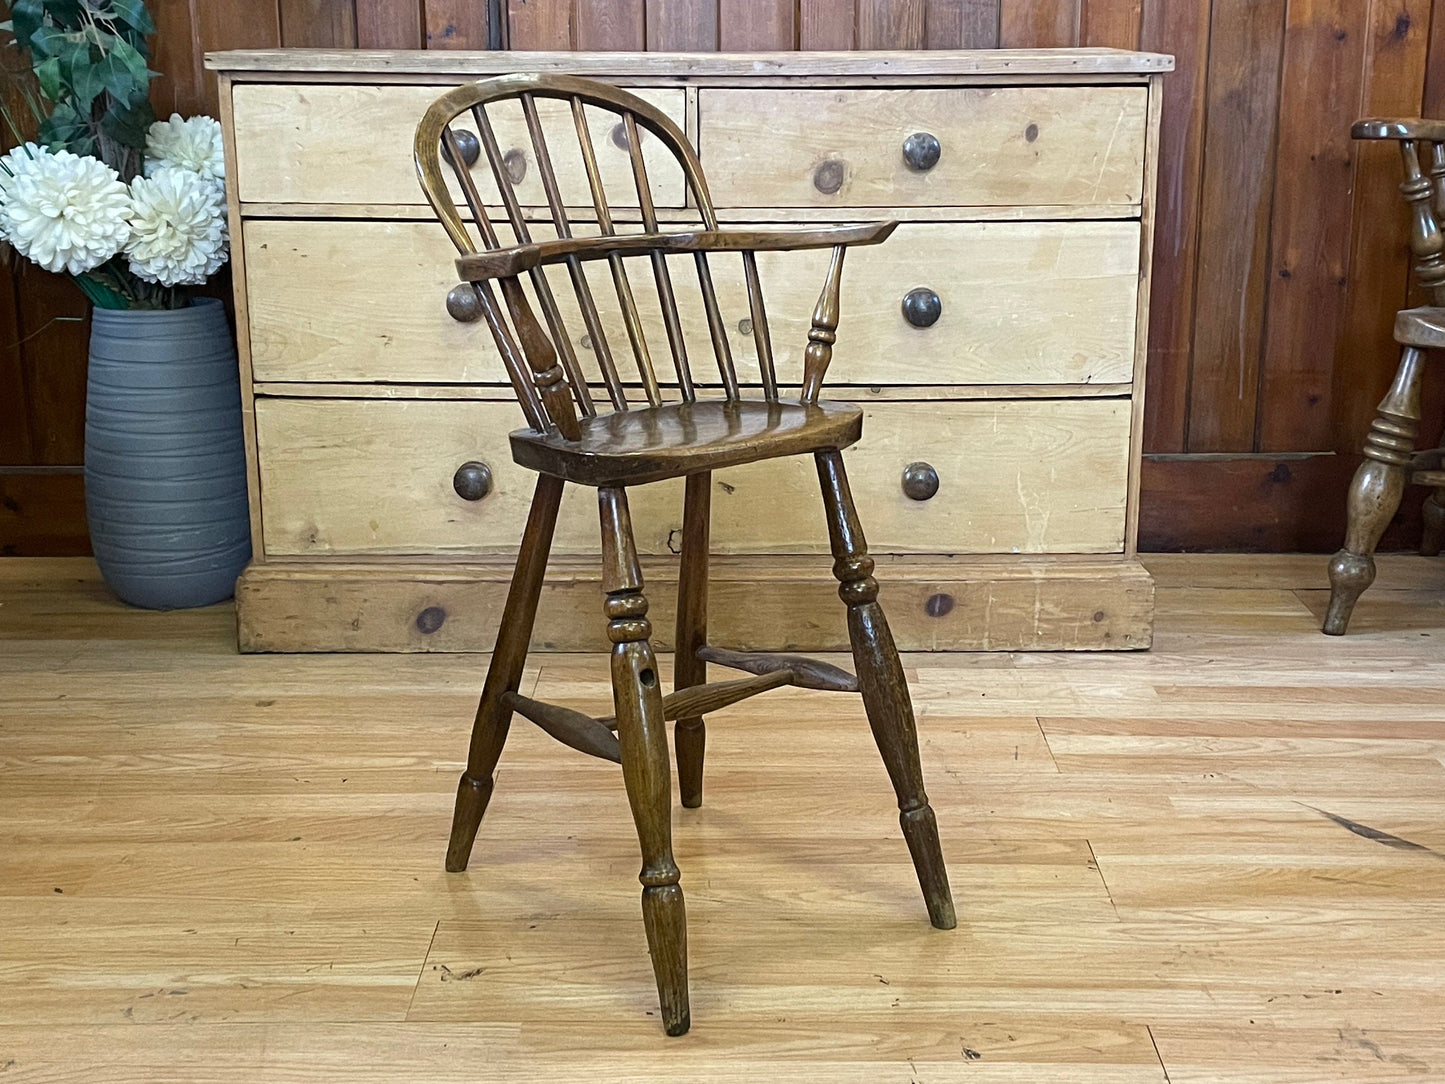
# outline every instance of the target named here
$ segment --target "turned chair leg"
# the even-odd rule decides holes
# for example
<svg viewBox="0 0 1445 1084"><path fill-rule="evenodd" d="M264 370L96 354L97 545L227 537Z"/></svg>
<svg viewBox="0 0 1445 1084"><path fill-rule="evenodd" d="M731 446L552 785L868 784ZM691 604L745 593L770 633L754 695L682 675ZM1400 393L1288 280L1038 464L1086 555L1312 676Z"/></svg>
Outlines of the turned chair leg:
<svg viewBox="0 0 1445 1084"><path fill-rule="evenodd" d="M877 595L879 586L873 577L874 561L869 556L839 450L817 452L815 456L826 511L836 579L840 581L839 595L846 604L849 634L859 683L870 727L898 798L901 825L920 883L932 925L943 930L956 927L956 918L934 814L925 794L914 715L899 656Z"/></svg>
<svg viewBox="0 0 1445 1084"><path fill-rule="evenodd" d="M683 530L677 600L674 675L674 689L679 690L702 684L706 682L706 663L697 657L697 652L707 644L707 589L710 535L710 507L711 473L704 472L687 477L686 483ZM696 808L702 803L705 724L702 716L677 719L674 732L681 800L683 807Z"/></svg>
<svg viewBox="0 0 1445 1084"><path fill-rule="evenodd" d="M559 478L539 474L533 500L473 728L466 768L459 783L445 865L448 872L465 871L473 843L493 790L493 773L505 743L513 713L501 703L504 693L517 692L525 661L548 559L564 482Z"/></svg>
<svg viewBox="0 0 1445 1084"><path fill-rule="evenodd" d="M1445 540L1445 487L1434 488L1424 503L1422 511L1424 526L1419 552L1421 556L1434 557L1439 555Z"/></svg>
<svg viewBox="0 0 1445 1084"><path fill-rule="evenodd" d="M1355 474L1348 493L1348 523L1344 547L1334 556L1329 565L1331 595L1323 630L1328 635L1344 634L1356 601L1375 579L1374 550L1400 503L1415 443L1421 411L1420 395L1423 355L1420 349L1405 347L1393 384L1378 407L1378 415L1364 444L1364 461Z"/></svg>
<svg viewBox="0 0 1445 1084"><path fill-rule="evenodd" d="M624 780L642 852L642 912L667 1035L682 1035L690 1024L687 978L686 917L679 870L672 854L670 828L671 778L662 701L640 568L637 560L625 490L619 487L599 488L605 603L611 652L611 670L615 713Z"/></svg>

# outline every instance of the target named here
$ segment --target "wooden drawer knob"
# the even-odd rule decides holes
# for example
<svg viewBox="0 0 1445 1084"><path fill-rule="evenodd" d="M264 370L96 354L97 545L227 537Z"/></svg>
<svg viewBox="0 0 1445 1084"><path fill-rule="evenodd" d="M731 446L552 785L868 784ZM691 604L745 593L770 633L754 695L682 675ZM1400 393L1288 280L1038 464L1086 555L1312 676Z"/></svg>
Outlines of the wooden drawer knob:
<svg viewBox="0 0 1445 1084"><path fill-rule="evenodd" d="M475 322L481 316L481 306L475 290L471 284L463 283L452 288L447 295L446 308L450 316L459 322Z"/></svg>
<svg viewBox="0 0 1445 1084"><path fill-rule="evenodd" d="M464 163L469 167L475 165L480 155L480 144L477 135L469 130L458 128L452 128L452 134L461 153ZM450 151L443 140L443 154L450 162Z"/></svg>
<svg viewBox="0 0 1445 1084"><path fill-rule="evenodd" d="M935 468L927 462L917 461L906 465L902 475L902 487L906 496L915 501L926 501L935 496L939 488L939 477Z"/></svg>
<svg viewBox="0 0 1445 1084"><path fill-rule="evenodd" d="M931 327L941 317L941 300L936 292L926 287L920 287L909 291L902 299L901 308L904 317L910 325L919 328Z"/></svg>
<svg viewBox="0 0 1445 1084"><path fill-rule="evenodd" d="M479 461L469 461L462 464L455 473L453 479L453 487L459 497L467 501L479 501L491 492L493 485L493 475L488 465Z"/></svg>
<svg viewBox="0 0 1445 1084"><path fill-rule="evenodd" d="M941 156L941 146L936 136L927 132L916 132L906 138L902 146L903 157L910 168L920 172L932 169L938 162Z"/></svg>

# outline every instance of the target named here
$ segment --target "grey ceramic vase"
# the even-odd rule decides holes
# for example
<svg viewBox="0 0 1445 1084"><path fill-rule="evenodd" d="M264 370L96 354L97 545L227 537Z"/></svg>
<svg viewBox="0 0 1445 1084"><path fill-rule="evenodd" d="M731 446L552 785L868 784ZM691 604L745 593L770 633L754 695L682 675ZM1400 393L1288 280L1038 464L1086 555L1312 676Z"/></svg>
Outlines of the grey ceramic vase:
<svg viewBox="0 0 1445 1084"><path fill-rule="evenodd" d="M237 356L224 309L219 300L203 298L183 310L94 310L88 374L85 440L85 494L92 548L106 583L123 601L146 608L169 609L202 606L228 598L251 553Z"/></svg>

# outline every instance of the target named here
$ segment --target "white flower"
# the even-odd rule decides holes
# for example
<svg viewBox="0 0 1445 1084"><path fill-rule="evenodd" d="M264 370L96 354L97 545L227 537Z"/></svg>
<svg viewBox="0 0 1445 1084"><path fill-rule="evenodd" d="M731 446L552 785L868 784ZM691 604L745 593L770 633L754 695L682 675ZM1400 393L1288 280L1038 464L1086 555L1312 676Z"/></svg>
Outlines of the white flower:
<svg viewBox="0 0 1445 1084"><path fill-rule="evenodd" d="M115 171L92 156L79 156L67 151L52 152L29 143L22 154L18 148L2 160L10 173L0 191L0 232L22 255L49 271L80 274L99 266L122 249L131 233L128 221L131 205L127 190Z"/></svg>
<svg viewBox="0 0 1445 1084"><path fill-rule="evenodd" d="M228 231L221 188L197 172L173 168L159 170L149 177L137 177L130 186L133 209L130 240L126 248L130 270L141 279L167 286L202 283L222 266L228 258Z"/></svg>
<svg viewBox="0 0 1445 1084"><path fill-rule="evenodd" d="M224 181L225 167L221 127L217 121L207 116L199 116L183 119L175 112L169 119L152 123L147 132L144 173L149 176L162 169L172 167L193 171L212 181Z"/></svg>

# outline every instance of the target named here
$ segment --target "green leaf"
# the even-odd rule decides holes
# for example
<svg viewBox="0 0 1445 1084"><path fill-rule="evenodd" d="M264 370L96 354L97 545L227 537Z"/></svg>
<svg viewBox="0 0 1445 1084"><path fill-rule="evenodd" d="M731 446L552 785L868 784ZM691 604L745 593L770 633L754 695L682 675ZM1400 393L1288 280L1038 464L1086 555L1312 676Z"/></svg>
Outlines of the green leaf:
<svg viewBox="0 0 1445 1084"><path fill-rule="evenodd" d="M34 67L41 91L45 97L54 102L59 102L63 92L60 60L55 57L50 57Z"/></svg>
<svg viewBox="0 0 1445 1084"><path fill-rule="evenodd" d="M144 0L112 0L111 6L115 13L116 18L133 28L143 35L155 34L155 26L146 8Z"/></svg>
<svg viewBox="0 0 1445 1084"><path fill-rule="evenodd" d="M133 85L133 91L143 91L147 89L151 74L148 70L145 57L126 41L117 38L111 48L110 56L120 62L129 75ZM107 87L117 99L128 99L132 94L107 83Z"/></svg>
<svg viewBox="0 0 1445 1084"><path fill-rule="evenodd" d="M15 0L11 12L12 29L18 45L23 49L31 49L31 37L44 24L45 12L43 0Z"/></svg>
<svg viewBox="0 0 1445 1084"><path fill-rule="evenodd" d="M29 47L31 51L36 57L57 55L69 38L67 34L51 26L41 26L31 35Z"/></svg>
<svg viewBox="0 0 1445 1084"><path fill-rule="evenodd" d="M101 119L101 130L121 145L144 151L149 125L155 121L155 115L147 98L143 95L133 98L129 103L113 102Z"/></svg>
<svg viewBox="0 0 1445 1084"><path fill-rule="evenodd" d="M105 78L101 67L106 61L95 63L86 62L76 64L72 67L69 80L73 99L77 110L88 113L93 100L106 89Z"/></svg>

